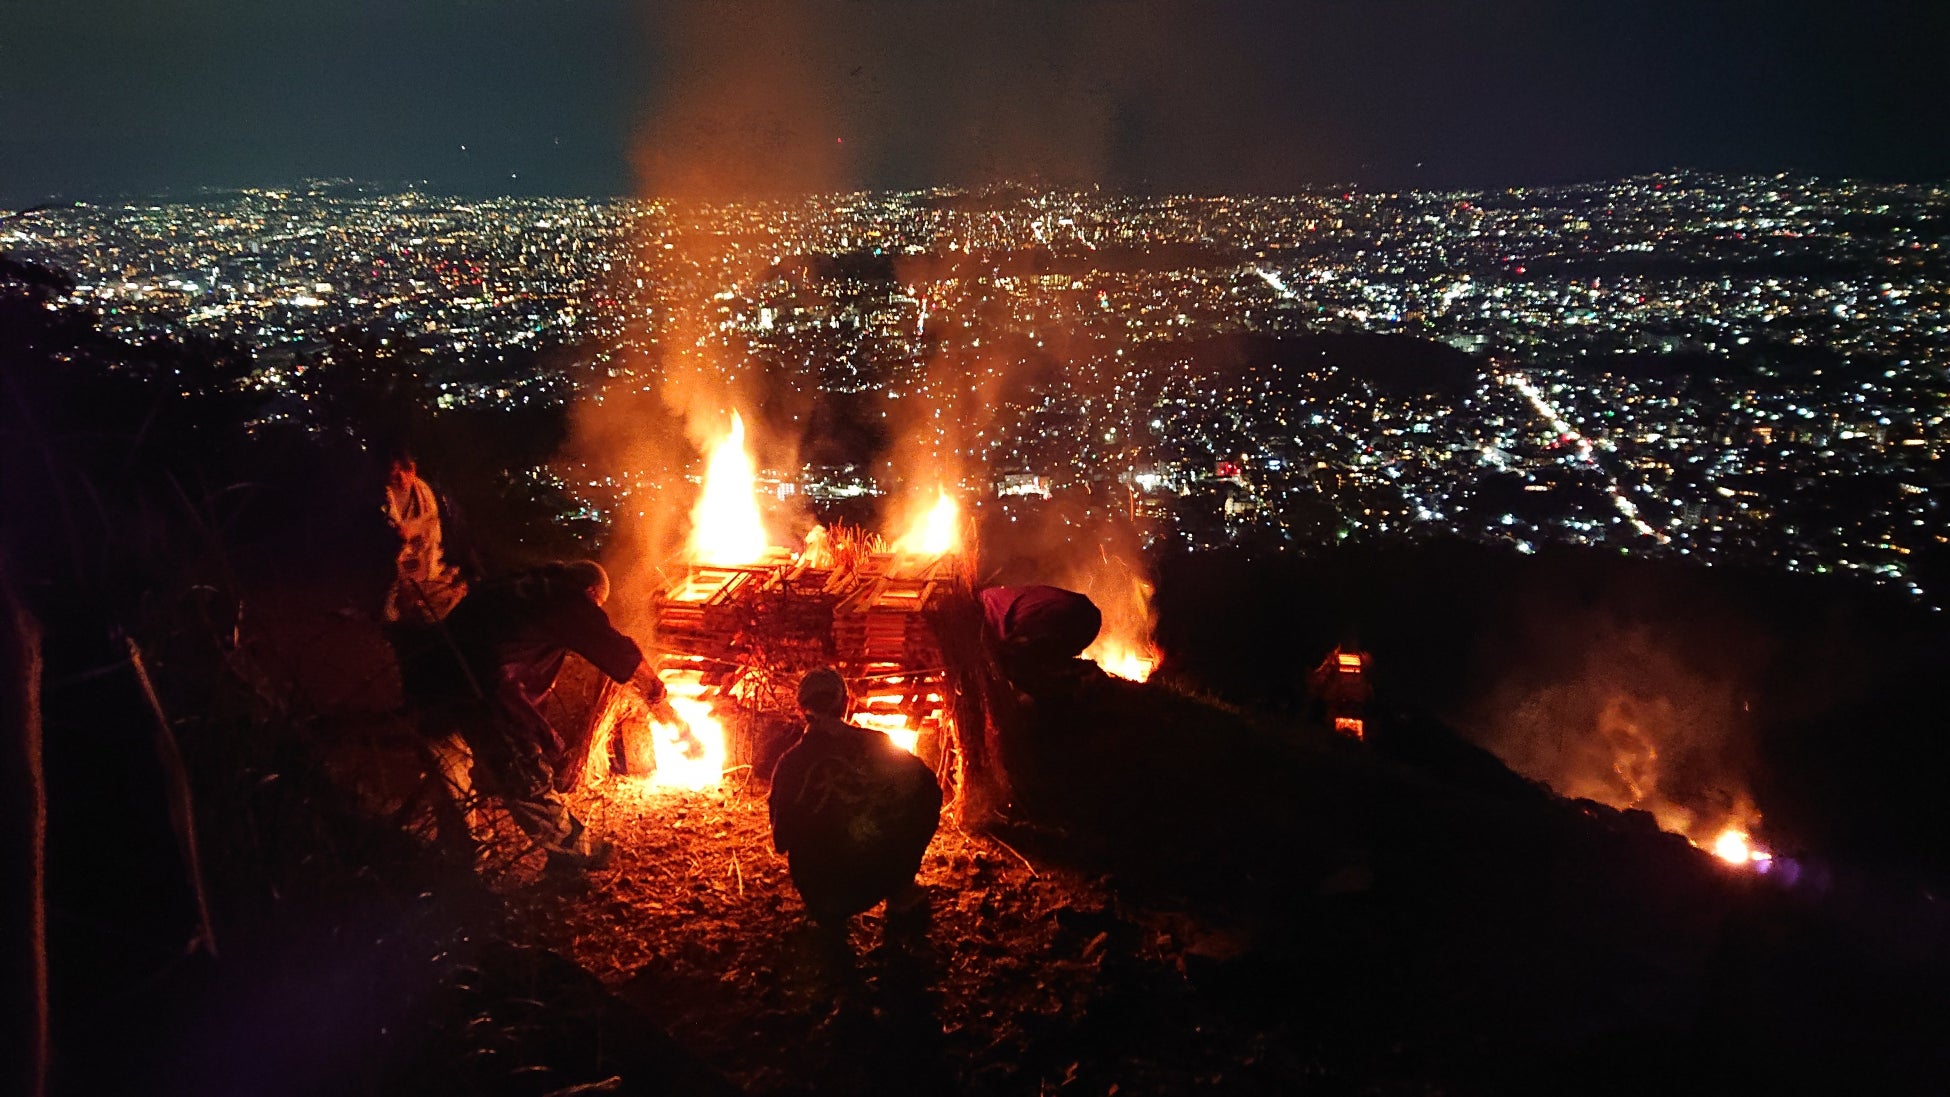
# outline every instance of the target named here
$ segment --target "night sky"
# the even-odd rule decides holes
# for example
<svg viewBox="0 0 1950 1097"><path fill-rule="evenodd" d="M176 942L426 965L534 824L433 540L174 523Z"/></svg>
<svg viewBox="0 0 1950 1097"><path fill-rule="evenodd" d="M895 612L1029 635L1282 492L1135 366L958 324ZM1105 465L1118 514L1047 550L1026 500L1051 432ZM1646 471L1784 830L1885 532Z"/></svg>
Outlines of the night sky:
<svg viewBox="0 0 1950 1097"><path fill-rule="evenodd" d="M1150 191L1283 191L1329 181L1393 187L1546 184L1677 167L1927 180L1950 179L1950 3L1673 0L1343 0L1257 4L847 2L768 4L596 0L71 0L9 6L0 23L0 206L340 176L391 184L414 179L453 193L743 194L1036 178Z"/></svg>

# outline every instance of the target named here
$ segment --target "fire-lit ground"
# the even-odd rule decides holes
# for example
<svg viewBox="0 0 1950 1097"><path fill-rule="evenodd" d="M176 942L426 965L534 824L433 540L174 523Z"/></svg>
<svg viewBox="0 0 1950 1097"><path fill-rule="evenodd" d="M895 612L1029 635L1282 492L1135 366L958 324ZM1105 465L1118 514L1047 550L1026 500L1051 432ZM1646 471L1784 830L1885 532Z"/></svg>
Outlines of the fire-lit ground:
<svg viewBox="0 0 1950 1097"><path fill-rule="evenodd" d="M1199 1075L1251 1057L1257 1038L1220 1029L1106 1056L1105 1016L1129 1010L1135 996L1168 1013L1196 1009L1183 975L1187 922L1160 914L1129 922L1105 912L1111 901L1100 883L1026 860L995 840L967 836L945 823L928 851L920 878L932 896L933 920L926 949L881 952L879 914L855 919L856 968L836 968L814 951L782 858L772 852L765 803L747 791L668 792L618 780L584 796L578 807L620 847L615 864L582 887L521 886L510 897L516 920L536 944L560 951L594 973L693 1051L751 1092L1036 1092L1044 1082L1084 1079L1087 1092L1182 1092Z"/></svg>
<svg viewBox="0 0 1950 1097"><path fill-rule="evenodd" d="M1549 1079L1555 1092L1591 1092L1590 1079L1635 1092L1784 1092L1811 1078L1837 1092L1932 1092L1903 1082L1942 1076L1945 1053L1929 1020L1945 1008L1944 916L1842 886L1783 888L1780 875L1738 870L1633 815L1557 802L1431 727L1378 717L1360 745L1294 720L1246 715L1154 685L1106 682L1037 741L1060 749L1044 809L1065 814L1070 836L1009 832L1037 873L1000 846L943 829L923 874L937 901L931 962L912 969L866 954L855 989L831 990L803 946L796 900L770 847L762 800L741 791L640 795L620 782L577 803L621 847L616 864L577 889L537 879L539 854L492 874L495 906L452 910L462 940L510 939L560 952L709 1066L753 1093L1180 1093L1513 1093ZM663 1073L605 1059L578 1063L521 1036L540 1026L570 1044L583 1016L460 943L414 954L441 979L503 988L506 997L427 995L406 978L372 984L369 1010L418 1052L428 1074L497 1080L463 1092L546 1092L622 1074L625 1092L657 1087ZM367 946L401 939L392 925L330 937L355 976ZM345 777L370 774L379 759L352 751ZM515 1073L545 1062L555 1072L525 1089ZM467 893L415 883L406 896Z"/></svg>

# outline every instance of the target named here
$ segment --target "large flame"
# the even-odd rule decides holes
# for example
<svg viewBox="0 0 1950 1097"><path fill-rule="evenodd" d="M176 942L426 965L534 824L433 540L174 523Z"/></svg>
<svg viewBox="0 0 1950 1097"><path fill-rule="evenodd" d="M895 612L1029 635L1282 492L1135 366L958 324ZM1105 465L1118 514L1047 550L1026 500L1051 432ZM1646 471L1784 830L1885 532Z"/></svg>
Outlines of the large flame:
<svg viewBox="0 0 1950 1097"><path fill-rule="evenodd" d="M894 552L903 554L937 556L960 548L960 513L958 505L945 489L940 489L936 501L892 546Z"/></svg>
<svg viewBox="0 0 1950 1097"><path fill-rule="evenodd" d="M755 464L745 445L745 429L741 417L733 411L730 433L711 450L707 462L702 493L692 514L693 526L689 548L694 561L719 564L744 564L763 558L770 544L761 519L757 498Z"/></svg>

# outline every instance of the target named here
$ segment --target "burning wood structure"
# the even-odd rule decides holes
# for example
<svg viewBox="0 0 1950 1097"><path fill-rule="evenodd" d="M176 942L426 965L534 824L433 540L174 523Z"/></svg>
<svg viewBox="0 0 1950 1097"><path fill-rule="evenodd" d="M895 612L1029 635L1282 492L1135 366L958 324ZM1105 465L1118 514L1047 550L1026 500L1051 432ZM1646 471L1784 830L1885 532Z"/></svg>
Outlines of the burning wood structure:
<svg viewBox="0 0 1950 1097"><path fill-rule="evenodd" d="M665 566L644 615L654 626L653 657L674 709L654 718L632 691L602 684L585 725L591 747L583 758L616 756L627 773L649 776L654 785L692 789L716 786L726 771L748 766L763 776L800 727L795 690L806 671L831 665L847 680L854 696L853 722L882 733L931 765L961 816L981 814L999 802L1004 779L992 748L997 714L1013 698L984 640L982 612L973 589L972 539L957 503L944 486L906 513L906 532L890 539L849 527L815 527L798 553L770 546L741 419L733 414L727 435L710 449L684 560ZM1107 629L1106 648L1091 657L1129 677L1142 679L1157 662L1149 637L1149 587L1125 569L1114 584L1117 628Z"/></svg>
<svg viewBox="0 0 1950 1097"><path fill-rule="evenodd" d="M823 568L779 553L748 566L690 565L663 590L654 603L660 672L675 697L689 696L706 705L726 730L728 766L767 762L779 726L797 724L793 693L800 675L818 666L835 666L855 689L854 721L884 733L941 772L951 760L958 703L939 632L950 600L970 597L959 554L919 555L889 552L838 554L843 563Z"/></svg>

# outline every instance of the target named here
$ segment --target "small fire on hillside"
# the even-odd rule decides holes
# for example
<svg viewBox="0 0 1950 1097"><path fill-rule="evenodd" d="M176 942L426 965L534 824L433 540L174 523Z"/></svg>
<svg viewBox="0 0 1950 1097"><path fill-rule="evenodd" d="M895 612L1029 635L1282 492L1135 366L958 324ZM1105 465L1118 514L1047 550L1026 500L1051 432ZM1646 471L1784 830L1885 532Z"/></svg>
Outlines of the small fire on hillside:
<svg viewBox="0 0 1950 1097"><path fill-rule="evenodd" d="M1764 864L1772 860L1772 853L1754 845L1749 835L1737 828L1727 827L1714 841L1710 851L1723 860L1733 865Z"/></svg>
<svg viewBox="0 0 1950 1097"><path fill-rule="evenodd" d="M1565 794L1597 801L1622 810L1637 809L1650 813L1662 829L1679 835L1729 864L1766 870L1773 856L1751 836L1761 814L1744 792L1726 793L1717 789L1682 789L1645 722L1660 713L1621 697L1613 697L1600 713L1597 730L1598 752L1590 756L1603 768L1573 774L1559 782Z"/></svg>
<svg viewBox="0 0 1950 1097"><path fill-rule="evenodd" d="M1148 680L1162 659L1154 640L1155 613L1152 607L1153 584L1138 576L1128 564L1106 553L1094 567L1072 580L1076 588L1087 594L1103 613L1103 628L1096 640L1083 653L1083 657L1096 663L1106 673L1139 683Z"/></svg>

